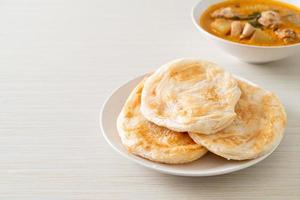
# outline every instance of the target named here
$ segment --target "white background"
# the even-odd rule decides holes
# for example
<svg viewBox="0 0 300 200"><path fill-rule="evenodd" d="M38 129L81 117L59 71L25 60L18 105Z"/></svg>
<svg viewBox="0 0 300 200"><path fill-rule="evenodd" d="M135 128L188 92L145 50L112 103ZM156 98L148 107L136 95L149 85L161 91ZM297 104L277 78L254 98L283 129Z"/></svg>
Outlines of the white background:
<svg viewBox="0 0 300 200"><path fill-rule="evenodd" d="M168 0L161 1L145 0L76 1L58 0L0 0L0 196L0 200L21 199L53 200L60 199L173 199L299 199L300 193L300 105L300 56L262 66L246 64L228 56L208 41L204 40L193 26L190 17L191 8L198 1ZM200 178L190 178L165 175L143 168L125 159L112 150L104 140L101 134L98 121L99 109L112 90L128 80L155 69L169 60L186 56L197 57L213 61L232 72L255 82L268 89L277 93L285 105L288 116L288 124L285 137L278 149L266 160L246 170L223 176Z"/></svg>

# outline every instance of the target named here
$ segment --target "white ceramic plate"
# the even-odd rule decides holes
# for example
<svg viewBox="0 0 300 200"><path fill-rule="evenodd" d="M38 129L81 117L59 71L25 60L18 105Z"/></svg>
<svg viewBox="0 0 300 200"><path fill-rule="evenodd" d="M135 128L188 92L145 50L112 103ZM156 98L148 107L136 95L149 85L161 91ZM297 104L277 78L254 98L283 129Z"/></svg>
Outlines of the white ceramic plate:
<svg viewBox="0 0 300 200"><path fill-rule="evenodd" d="M176 175L183 176L210 176L224 174L229 173L243 169L251 166L261 161L270 155L276 148L276 147L268 154L262 157L256 159L243 161L229 161L225 159L215 155L211 153L208 153L203 157L196 161L186 164L174 165L164 164L153 162L131 154L126 151L122 144L119 136L117 131L116 124L117 118L126 100L130 93L138 83L142 80L144 76L141 76L126 83L119 88L114 91L109 97L104 104L102 110L100 114L100 124L102 131L104 137L111 147L123 156L141 165L146 167L163 173ZM249 83L254 84L244 79L243 79Z"/></svg>

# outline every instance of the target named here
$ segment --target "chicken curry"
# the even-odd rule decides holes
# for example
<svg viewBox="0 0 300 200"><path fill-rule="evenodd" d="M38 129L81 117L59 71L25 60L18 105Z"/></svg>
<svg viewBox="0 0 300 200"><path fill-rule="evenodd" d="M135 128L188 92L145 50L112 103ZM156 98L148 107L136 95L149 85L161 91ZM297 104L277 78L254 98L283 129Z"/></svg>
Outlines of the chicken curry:
<svg viewBox="0 0 300 200"><path fill-rule="evenodd" d="M227 0L209 7L203 14L200 19L200 25L207 31L219 37L232 41L250 45L269 46L273 46L294 44L300 42L300 9L297 7L280 1L272 0Z"/></svg>

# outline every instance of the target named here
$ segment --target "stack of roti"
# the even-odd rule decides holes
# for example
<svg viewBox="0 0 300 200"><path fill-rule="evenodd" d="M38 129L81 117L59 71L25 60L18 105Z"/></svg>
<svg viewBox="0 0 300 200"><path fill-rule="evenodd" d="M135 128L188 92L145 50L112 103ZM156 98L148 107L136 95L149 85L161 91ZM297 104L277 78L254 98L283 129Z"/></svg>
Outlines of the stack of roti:
<svg viewBox="0 0 300 200"><path fill-rule="evenodd" d="M130 153L157 162L172 164L188 163L200 158L209 151L226 159L239 160L253 159L265 155L278 145L283 136L286 122L286 115L282 104L276 95L253 84L235 77L213 63L194 59L181 59L167 63L139 83L129 96L118 118L117 127L123 144Z"/></svg>

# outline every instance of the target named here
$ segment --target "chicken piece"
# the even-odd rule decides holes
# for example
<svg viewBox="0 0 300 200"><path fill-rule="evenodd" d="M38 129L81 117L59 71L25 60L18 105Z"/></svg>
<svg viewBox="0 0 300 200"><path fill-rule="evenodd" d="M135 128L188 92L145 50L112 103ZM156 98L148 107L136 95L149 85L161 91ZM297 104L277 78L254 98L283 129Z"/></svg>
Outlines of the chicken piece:
<svg viewBox="0 0 300 200"><path fill-rule="evenodd" d="M265 11L261 13L261 16L258 20L259 23L264 26L270 28L274 28L278 27L278 26L281 22L281 18L279 14L277 12L273 11Z"/></svg>
<svg viewBox="0 0 300 200"><path fill-rule="evenodd" d="M228 18L233 18L235 15L232 8L231 7L227 7L225 8L221 8L215 11L211 14L211 17L216 18L225 18L230 19Z"/></svg>
<svg viewBox="0 0 300 200"><path fill-rule="evenodd" d="M277 36L277 37L281 39L286 43L292 42L297 39L297 34L294 30L287 28L283 28L285 29L279 29L275 31L275 33Z"/></svg>
<svg viewBox="0 0 300 200"><path fill-rule="evenodd" d="M233 21L231 24L231 37L240 37L241 33L242 33L243 29L244 26L242 22L238 21Z"/></svg>
<svg viewBox="0 0 300 200"><path fill-rule="evenodd" d="M242 32L242 36L241 34L240 39L243 39L248 38L252 36L256 29L249 23L246 23Z"/></svg>

